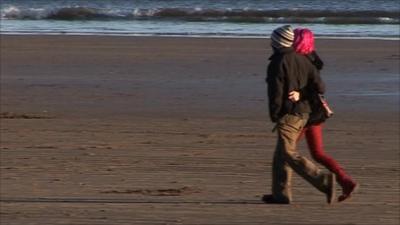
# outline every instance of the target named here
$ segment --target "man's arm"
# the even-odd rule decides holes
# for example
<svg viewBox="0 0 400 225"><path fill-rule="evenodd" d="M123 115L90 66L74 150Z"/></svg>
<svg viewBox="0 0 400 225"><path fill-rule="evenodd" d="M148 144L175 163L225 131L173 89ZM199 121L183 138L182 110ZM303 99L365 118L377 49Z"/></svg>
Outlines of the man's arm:
<svg viewBox="0 0 400 225"><path fill-rule="evenodd" d="M283 77L283 66L281 65L277 65L276 63L272 64L272 62L268 68L267 75L267 79L266 79L268 86L268 87L269 109L271 121L273 122L277 122L279 118L279 114L281 110L282 106L284 80Z"/></svg>

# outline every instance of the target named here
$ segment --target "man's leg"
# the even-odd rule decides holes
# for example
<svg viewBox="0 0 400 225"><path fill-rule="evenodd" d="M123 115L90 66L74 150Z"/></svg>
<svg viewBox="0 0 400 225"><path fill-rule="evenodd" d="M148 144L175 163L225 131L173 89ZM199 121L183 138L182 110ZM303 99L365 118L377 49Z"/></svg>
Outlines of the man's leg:
<svg viewBox="0 0 400 225"><path fill-rule="evenodd" d="M299 135L301 131L307 122L308 116L287 115L281 119L278 124L278 146L277 150L281 153L284 160L293 170L300 175L315 187L322 192L327 194L332 191L332 175L323 173L315 164L306 158L300 155L296 150L296 143ZM278 192L272 194L275 196L283 195L277 188ZM278 184L282 180L277 180ZM328 198L328 202L330 201Z"/></svg>
<svg viewBox="0 0 400 225"><path fill-rule="evenodd" d="M274 154L273 158L272 171L272 187L273 199L279 202L288 203L292 200L291 187L292 170L285 160L282 149L283 145L278 137L277 145Z"/></svg>

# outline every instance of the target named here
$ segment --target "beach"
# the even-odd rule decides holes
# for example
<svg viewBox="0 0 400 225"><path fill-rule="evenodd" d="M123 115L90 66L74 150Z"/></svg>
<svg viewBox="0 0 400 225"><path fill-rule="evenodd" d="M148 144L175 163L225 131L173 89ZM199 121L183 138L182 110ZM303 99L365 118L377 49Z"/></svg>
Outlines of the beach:
<svg viewBox="0 0 400 225"><path fill-rule="evenodd" d="M265 205L260 200L262 195L270 192L272 157L276 141L276 133L271 132L274 125L269 121L265 73L271 51L268 38L252 38L136 37L52 35L1 35L1 109L1 153L0 157L1 173L1 224L141 224L297 224L398 224L400 219L399 144L399 41L356 39L316 39L317 49L325 64L322 76L327 85L326 96L336 114L324 126L324 147L362 186L351 200L330 206L326 204L325 197L296 174L293 181L294 203L290 205ZM298 151L308 156L307 145L302 140Z"/></svg>

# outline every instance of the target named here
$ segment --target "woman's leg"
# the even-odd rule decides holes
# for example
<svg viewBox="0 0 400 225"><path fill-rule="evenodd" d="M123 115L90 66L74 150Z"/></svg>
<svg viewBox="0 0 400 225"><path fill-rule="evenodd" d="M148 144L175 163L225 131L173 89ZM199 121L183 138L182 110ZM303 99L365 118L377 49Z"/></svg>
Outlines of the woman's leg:
<svg viewBox="0 0 400 225"><path fill-rule="evenodd" d="M316 124L318 125L313 125L309 126L305 133L306 138L310 152L315 161L316 161L337 175L338 181L341 185L343 182L343 180L346 175L342 168L339 165L334 159L325 153L323 148L322 129L322 125L320 124Z"/></svg>
<svg viewBox="0 0 400 225"><path fill-rule="evenodd" d="M335 160L324 152L323 146L322 131L322 124L313 125L309 126L305 132L306 139L309 147L310 152L312 156L316 161L324 166L332 172L336 174L338 182L343 188L343 194L346 197L342 197L342 201L343 200L350 196L351 192L355 189L356 184L351 177L346 174L345 172Z"/></svg>

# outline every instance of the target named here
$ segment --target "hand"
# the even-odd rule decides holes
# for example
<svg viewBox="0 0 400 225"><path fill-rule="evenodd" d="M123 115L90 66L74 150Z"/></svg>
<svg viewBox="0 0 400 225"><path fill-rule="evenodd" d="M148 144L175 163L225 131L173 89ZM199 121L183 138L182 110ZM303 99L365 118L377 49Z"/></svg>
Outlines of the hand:
<svg viewBox="0 0 400 225"><path fill-rule="evenodd" d="M295 91L291 91L289 94L288 99L292 101L292 102L296 102L300 100L300 92Z"/></svg>

